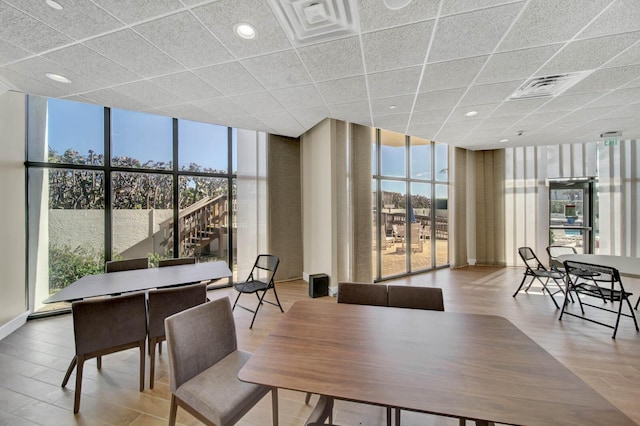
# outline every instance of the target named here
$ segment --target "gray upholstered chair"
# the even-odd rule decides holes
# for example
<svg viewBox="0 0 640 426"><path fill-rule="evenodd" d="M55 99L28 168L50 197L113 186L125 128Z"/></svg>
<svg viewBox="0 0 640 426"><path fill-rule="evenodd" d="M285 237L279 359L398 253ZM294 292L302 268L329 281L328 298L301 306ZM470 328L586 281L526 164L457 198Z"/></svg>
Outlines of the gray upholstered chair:
<svg viewBox="0 0 640 426"><path fill-rule="evenodd" d="M84 361L93 358L97 358L97 367L101 368L101 356L132 348L139 347L140 351L140 392L144 390L145 355L144 351L147 331L147 319L144 293L135 293L130 295L73 302L72 307L76 353L63 379L62 386L65 387L74 368L77 366L75 391L74 414L79 411Z"/></svg>
<svg viewBox="0 0 640 426"><path fill-rule="evenodd" d="M307 419L305 426L315 425L319 425L324 423L328 418L330 423L332 423L332 415L334 400L332 397L321 395L312 412Z"/></svg>
<svg viewBox="0 0 640 426"><path fill-rule="evenodd" d="M375 284L348 282L339 282L338 286L337 303L359 304L364 305L387 306L387 289L386 285L380 284Z"/></svg>
<svg viewBox="0 0 640 426"><path fill-rule="evenodd" d="M106 262L105 269L106 273L109 273L122 271L140 269L144 269L148 268L148 258L138 258L122 260L118 260L110 261Z"/></svg>
<svg viewBox="0 0 640 426"><path fill-rule="evenodd" d="M186 310L169 317L165 321L165 326L170 368L169 379L171 398L169 425L175 425L178 405L206 424L220 426L233 425L271 390L272 396L273 426L278 424L277 389L259 385L243 382L238 379L238 372L251 357L251 353L238 350L235 324L229 299L225 297Z"/></svg>
<svg viewBox="0 0 640 426"><path fill-rule="evenodd" d="M443 293L441 288L392 285L388 285L388 307L408 308L429 310L444 311Z"/></svg>
<svg viewBox="0 0 640 426"><path fill-rule="evenodd" d="M165 334L164 320L168 317L184 310L203 303L207 301L206 284L194 284L192 285L153 290L149 291L148 298L148 349L150 357L150 388L154 389L155 363L155 349L157 345L160 352L162 352L162 342L166 339Z"/></svg>
<svg viewBox="0 0 640 426"><path fill-rule="evenodd" d="M181 258L163 259L159 260L158 265L158 267L174 266L178 265L195 264L197 260L193 257L189 257L187 258Z"/></svg>

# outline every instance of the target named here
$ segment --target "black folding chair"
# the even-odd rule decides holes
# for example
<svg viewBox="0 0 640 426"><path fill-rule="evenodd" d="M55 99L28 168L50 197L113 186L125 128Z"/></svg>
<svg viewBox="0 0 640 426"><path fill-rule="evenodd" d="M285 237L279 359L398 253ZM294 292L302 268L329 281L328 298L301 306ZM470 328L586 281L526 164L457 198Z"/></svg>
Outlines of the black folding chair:
<svg viewBox="0 0 640 426"><path fill-rule="evenodd" d="M525 293L529 290L534 281L537 280L542 284L542 292L547 292L558 309L560 308L554 297L555 294L560 293L564 293L564 289L558 280L562 281L564 278L564 273L554 270L548 270L539 260L531 248L527 247L519 247L518 252L525 264L526 268L523 278L518 288L513 295L515 298L524 285L528 277L532 278L525 289ZM553 280L553 281L559 289L553 292L548 288L549 280Z"/></svg>
<svg viewBox="0 0 640 426"><path fill-rule="evenodd" d="M567 273L565 296L565 301L559 319L562 320L563 313L614 329L612 337L615 339L621 315L629 317L633 319L635 325L636 331L639 331L638 324L633 309L629 300L632 293L626 292L623 286L618 270L612 267L591 264L567 260L564 263L564 267ZM598 320L586 317L584 307L587 306L616 314L616 318L615 325L608 324ZM600 299L604 298L613 304L619 302L618 310L612 309L598 305L592 304L582 300L580 296L586 296ZM568 303L568 295L572 292L576 294L580 307L582 316L565 310ZM584 281L580 282L577 274L582 271L598 275L598 280ZM624 301L628 306L630 314L622 313L622 308Z"/></svg>
<svg viewBox="0 0 640 426"><path fill-rule="evenodd" d="M233 287L239 292L233 306L233 310L237 306L246 310L254 314L249 328L251 329L253 325L259 309L263 302L271 304L280 308L281 312L284 312L280 303L275 287L274 277L279 263L279 258L273 255L261 254L257 258L246 282L240 283L234 283ZM258 304L255 310L238 304L238 300L242 294L249 294L251 293L256 294L258 300ZM276 299L276 303L263 299L269 289L273 290ZM261 273L267 276L263 278L259 277Z"/></svg>

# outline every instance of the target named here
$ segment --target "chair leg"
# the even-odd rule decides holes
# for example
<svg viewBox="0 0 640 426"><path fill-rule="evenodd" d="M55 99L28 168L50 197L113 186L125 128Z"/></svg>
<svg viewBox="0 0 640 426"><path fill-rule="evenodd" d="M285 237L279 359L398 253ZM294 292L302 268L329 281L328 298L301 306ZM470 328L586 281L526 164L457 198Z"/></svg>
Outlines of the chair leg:
<svg viewBox="0 0 640 426"><path fill-rule="evenodd" d="M633 308L637 310L639 305L640 305L640 297L639 297L637 302L636 303L635 307Z"/></svg>
<svg viewBox="0 0 640 426"><path fill-rule="evenodd" d="M387 426L392 426L392 407L388 406L386 407L387 421Z"/></svg>
<svg viewBox="0 0 640 426"><path fill-rule="evenodd" d="M395 426L400 426L401 422L401 412L400 408L395 407Z"/></svg>
<svg viewBox="0 0 640 426"><path fill-rule="evenodd" d="M81 393L82 381L83 366L85 360L83 356L77 356L76 380L75 392L74 399L74 414L78 414L79 410Z"/></svg>
<svg viewBox="0 0 640 426"><path fill-rule="evenodd" d="M630 310L631 316L633 319L635 326L636 331L640 331L640 328L639 330L637 319L631 305L631 303L628 298L629 297L625 297L625 299L628 305ZM622 303L622 302L623 301L619 302Z"/></svg>
<svg viewBox="0 0 640 426"><path fill-rule="evenodd" d="M61 387L65 387L68 382L69 379L72 372L76 366L77 364L77 356L78 355L74 356L66 372L65 376L61 385Z"/></svg>
<svg viewBox="0 0 640 426"><path fill-rule="evenodd" d="M276 291L275 287L276 286L272 287L277 303L277 304L280 309L282 313L284 313L283 309L281 305Z"/></svg>
<svg viewBox="0 0 640 426"><path fill-rule="evenodd" d="M278 414L278 390L275 386L271 389L272 397L272 410L273 422L273 426L278 426L279 421Z"/></svg>
<svg viewBox="0 0 640 426"><path fill-rule="evenodd" d="M309 392L308 391L305 397L305 405L309 405L310 399L312 394Z"/></svg>
<svg viewBox="0 0 640 426"><path fill-rule="evenodd" d="M98 356L96 360L97 364L97 368L100 369L102 368L102 361L101 363L102 357L100 356Z"/></svg>
<svg viewBox="0 0 640 426"><path fill-rule="evenodd" d="M266 293L266 289L262 294L261 296L256 295L258 298L259 302L254 312L254 314L249 328L252 329L254 322L259 310L260 306L263 304L262 301L263 300Z"/></svg>
<svg viewBox="0 0 640 426"><path fill-rule="evenodd" d="M150 382L149 380L150 386L149 384L150 389L154 389L155 363L155 356L156 338L150 338L148 344L149 348L150 362Z"/></svg>
<svg viewBox="0 0 640 426"><path fill-rule="evenodd" d="M169 426L175 426L176 422L177 406L177 402L175 397L172 393L170 402L170 406L169 423L168 421Z"/></svg>
<svg viewBox="0 0 640 426"><path fill-rule="evenodd" d="M234 310L239 299L242 293L240 292L238 292L238 294L234 302L232 309L232 311Z"/></svg>
<svg viewBox="0 0 640 426"><path fill-rule="evenodd" d="M516 297L518 293L522 288L527 277L527 275L525 274L519 286L513 295L513 297Z"/></svg>
<svg viewBox="0 0 640 426"><path fill-rule="evenodd" d="M140 373L139 371L140 379L140 392L144 392L145 374L145 360L146 356L145 351L145 340L141 340L139 345L140 355Z"/></svg>

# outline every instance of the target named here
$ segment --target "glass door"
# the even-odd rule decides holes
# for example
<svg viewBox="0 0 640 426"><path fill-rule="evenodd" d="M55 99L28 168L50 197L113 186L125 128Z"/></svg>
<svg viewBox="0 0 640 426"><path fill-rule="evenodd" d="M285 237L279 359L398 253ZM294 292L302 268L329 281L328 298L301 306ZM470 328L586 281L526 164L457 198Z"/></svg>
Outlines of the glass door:
<svg viewBox="0 0 640 426"><path fill-rule="evenodd" d="M593 179L581 179L579 180L562 180L550 182L549 201L549 222L550 236L549 245L569 246L574 248L579 253L592 253L597 252L597 218L595 212L596 186Z"/></svg>

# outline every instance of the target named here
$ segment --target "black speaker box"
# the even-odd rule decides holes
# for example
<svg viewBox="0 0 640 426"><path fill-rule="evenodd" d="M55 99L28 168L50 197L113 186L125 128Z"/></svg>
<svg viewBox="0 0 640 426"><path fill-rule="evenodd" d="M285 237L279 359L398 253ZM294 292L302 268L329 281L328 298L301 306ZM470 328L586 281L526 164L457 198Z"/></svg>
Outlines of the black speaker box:
<svg viewBox="0 0 640 426"><path fill-rule="evenodd" d="M314 274L309 276L309 296L313 298L325 296L328 296L329 279L326 274Z"/></svg>

